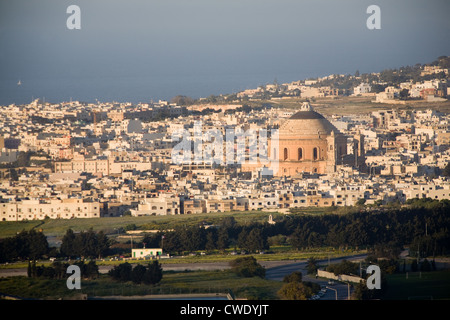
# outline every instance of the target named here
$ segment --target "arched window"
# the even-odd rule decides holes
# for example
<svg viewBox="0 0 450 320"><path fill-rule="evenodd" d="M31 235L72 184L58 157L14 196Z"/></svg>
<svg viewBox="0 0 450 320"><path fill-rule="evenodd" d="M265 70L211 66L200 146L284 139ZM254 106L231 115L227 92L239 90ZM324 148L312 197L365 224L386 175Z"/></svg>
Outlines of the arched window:
<svg viewBox="0 0 450 320"><path fill-rule="evenodd" d="M288 159L288 149L286 148L284 148L284 158L283 156L284 160L286 160Z"/></svg>
<svg viewBox="0 0 450 320"><path fill-rule="evenodd" d="M318 148L314 147L316 148L313 148L313 160L317 160L319 156L318 153Z"/></svg>
<svg viewBox="0 0 450 320"><path fill-rule="evenodd" d="M303 158L303 149L302 148L298 148L298 160L302 160Z"/></svg>

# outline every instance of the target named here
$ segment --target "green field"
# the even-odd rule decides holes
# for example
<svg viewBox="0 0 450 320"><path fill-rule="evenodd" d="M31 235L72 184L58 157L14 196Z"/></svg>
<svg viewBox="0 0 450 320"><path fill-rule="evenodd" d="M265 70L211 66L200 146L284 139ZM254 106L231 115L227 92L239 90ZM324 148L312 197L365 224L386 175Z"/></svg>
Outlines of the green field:
<svg viewBox="0 0 450 320"><path fill-rule="evenodd" d="M433 272L416 272L405 274L395 274L387 276L388 288L387 292L383 300L450 300L450 271L435 271Z"/></svg>
<svg viewBox="0 0 450 320"><path fill-rule="evenodd" d="M23 298L34 299L65 299L77 294L86 294L90 297L113 296L139 296L169 294L226 293L232 292L237 298L258 299L278 299L277 291L282 287L282 282L263 279L258 277L242 278L227 269L226 271L195 271L173 272L164 272L162 281L157 285L137 285L130 282L121 283L112 280L106 275L102 275L96 280L81 280L81 290L67 290L66 280L56 280L34 279L21 276L19 277L0 278L0 292Z"/></svg>
<svg viewBox="0 0 450 320"><path fill-rule="evenodd" d="M275 221L285 214L274 212L252 211L242 212L208 213L189 215L151 216L134 217L130 216L81 219L56 219L36 220L12 222L0 222L0 238L4 238L13 236L23 230L27 231L32 229L41 230L48 236L62 237L69 228L75 231L85 231L91 228L96 232L102 230L107 234L115 234L119 228L124 228L128 225L136 225L139 229L148 230L164 230L173 229L182 226L198 225L204 222L210 224L218 224L226 217L234 217L237 223L241 224L260 223L267 222L271 213ZM299 210L297 214L321 214L331 212L329 208L306 208Z"/></svg>

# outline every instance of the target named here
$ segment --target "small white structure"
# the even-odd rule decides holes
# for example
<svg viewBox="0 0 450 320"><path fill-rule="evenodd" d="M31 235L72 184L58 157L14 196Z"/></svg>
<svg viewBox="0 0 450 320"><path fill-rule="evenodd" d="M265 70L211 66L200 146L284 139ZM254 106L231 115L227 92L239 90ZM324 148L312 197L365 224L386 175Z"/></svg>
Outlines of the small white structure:
<svg viewBox="0 0 450 320"><path fill-rule="evenodd" d="M132 249L132 258L141 258L154 257L161 256L163 251L162 248L142 248L138 249Z"/></svg>
<svg viewBox="0 0 450 320"><path fill-rule="evenodd" d="M365 83L361 83L361 84L355 87L354 88L354 95L364 94L367 93L371 92L371 86L369 84Z"/></svg>

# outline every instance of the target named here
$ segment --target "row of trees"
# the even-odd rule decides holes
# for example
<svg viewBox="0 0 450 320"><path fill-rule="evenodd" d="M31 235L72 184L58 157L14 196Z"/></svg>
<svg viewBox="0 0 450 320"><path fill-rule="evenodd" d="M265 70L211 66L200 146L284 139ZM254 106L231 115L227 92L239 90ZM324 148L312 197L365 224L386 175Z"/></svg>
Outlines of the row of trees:
<svg viewBox="0 0 450 320"><path fill-rule="evenodd" d="M202 227L194 226L180 228L177 230L169 232L162 232L155 234L145 236L142 242L142 246L145 242L146 247L163 247L164 251L169 252L173 254L177 254L188 251L189 252L201 250L211 251L216 250L223 251L231 246L237 247L248 252L255 252L269 249L268 237L262 225L254 224L255 225L240 227L239 226L231 227L222 226L219 228L210 228L206 229Z"/></svg>
<svg viewBox="0 0 450 320"><path fill-rule="evenodd" d="M146 266L139 264L133 266L127 262L120 264L116 266L108 272L109 276L115 280L122 282L126 282L131 281L136 284L144 284L151 285L159 283L162 279L163 275L162 272L162 268L158 261L153 261Z"/></svg>
<svg viewBox="0 0 450 320"><path fill-rule="evenodd" d="M326 246L335 247L352 247L389 248L395 256L403 245L410 245L410 249L416 254L415 249L420 256L433 255L442 255L450 252L450 217L447 213L450 209L450 201L446 200L436 201L419 200L411 203L411 207L406 209L395 209L382 212L357 212L344 215L330 214L318 216L308 215L288 215L278 218L275 225L255 223L248 225L238 225L232 217L224 218L218 228L210 228L206 229L196 226L179 228L173 231L146 236L143 241L147 247L163 247L164 251L174 254L186 251L207 250L223 250L230 247L235 247L252 252L267 250L271 239L285 237L288 243L298 249L302 249Z"/></svg>
<svg viewBox="0 0 450 320"><path fill-rule="evenodd" d="M91 229L77 233L70 229L68 229L62 240L62 243L58 253L55 247L50 248L45 233L32 229L28 231L23 230L16 235L8 238L0 239L0 263L16 261L31 260L35 260L51 256L55 257L60 256L65 257L70 259L79 257L90 258L97 258L105 256L109 253L110 243L109 239L103 231L96 233Z"/></svg>
<svg viewBox="0 0 450 320"><path fill-rule="evenodd" d="M35 260L34 260L33 262L29 261L28 266L27 272L27 276L31 278L61 279L67 278L71 274L67 274L67 270L70 265L69 263L64 263L57 261L53 262L51 266L43 266L45 265L37 266ZM80 267L81 277L91 279L97 278L99 275L99 270L94 260L87 263L83 261L77 261L73 264Z"/></svg>
<svg viewBox="0 0 450 320"><path fill-rule="evenodd" d="M51 250L46 237L43 233L33 229L28 231L22 231L12 237L5 238L0 240L0 263L2 263L17 260L34 260L46 255L50 254Z"/></svg>
<svg viewBox="0 0 450 320"><path fill-rule="evenodd" d="M103 257L108 254L110 243L109 239L103 231L95 232L91 228L87 231L83 231L76 234L72 229L68 229L62 240L62 243L60 249L60 254L65 257L71 258L76 257L95 258L99 258Z"/></svg>

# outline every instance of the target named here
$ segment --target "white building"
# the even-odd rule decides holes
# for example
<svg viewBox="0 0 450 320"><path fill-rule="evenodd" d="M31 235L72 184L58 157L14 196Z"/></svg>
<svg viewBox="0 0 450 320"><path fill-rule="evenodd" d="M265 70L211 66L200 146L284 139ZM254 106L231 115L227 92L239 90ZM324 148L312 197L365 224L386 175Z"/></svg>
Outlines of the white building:
<svg viewBox="0 0 450 320"><path fill-rule="evenodd" d="M354 95L363 94L365 94L371 92L371 86L369 84L365 83L361 83L361 84L355 87L354 90Z"/></svg>
<svg viewBox="0 0 450 320"><path fill-rule="evenodd" d="M139 248L137 249L132 249L132 258L144 258L151 257L162 256L162 252L163 252L162 248Z"/></svg>

